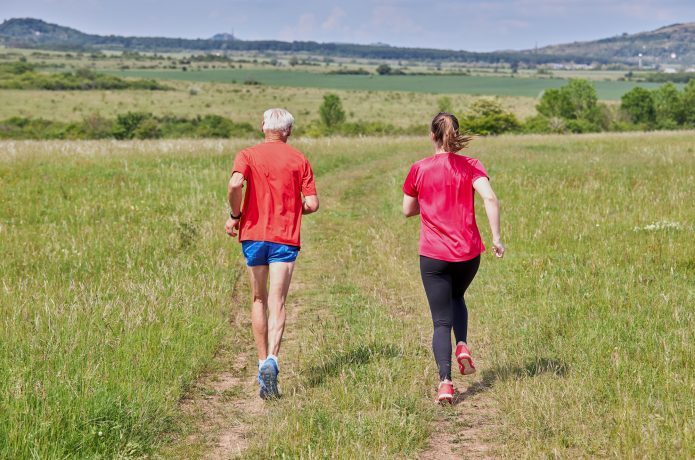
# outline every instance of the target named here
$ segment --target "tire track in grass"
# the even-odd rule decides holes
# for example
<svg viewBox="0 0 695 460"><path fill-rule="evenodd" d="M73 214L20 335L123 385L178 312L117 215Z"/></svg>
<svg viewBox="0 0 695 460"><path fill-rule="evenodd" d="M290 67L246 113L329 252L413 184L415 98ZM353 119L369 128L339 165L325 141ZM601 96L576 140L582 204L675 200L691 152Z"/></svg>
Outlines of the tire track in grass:
<svg viewBox="0 0 695 460"><path fill-rule="evenodd" d="M380 187L393 187L381 178L401 169L410 159L395 153L348 165L319 179L322 203L320 214L305 219L307 242L298 262L287 305L287 326L280 357L280 387L285 397L276 402L265 403L258 398L255 377L256 356L250 329L247 283L241 281L232 309L236 312L229 332L209 374L199 380L182 404L182 412L197 414L191 434L179 441L179 445L191 445L190 449L180 449L164 458L261 458L299 455L308 458L353 455L364 458L488 458L494 455L494 446L490 442L498 428L494 402L485 391L490 387L484 373L472 379L462 394L454 407L438 407L434 404L435 372L430 349L431 321L419 279L393 232L398 225L391 215L384 215L382 199L393 200L379 193ZM384 402L364 408L371 415L353 420L356 409L341 408L331 389L345 385L346 398L371 380L358 381L356 388L350 379L375 365L368 364L373 360L389 366L399 360L412 361L407 371L397 371L393 378L401 379L405 376L412 381L396 402L378 392L373 397ZM347 302L369 302L399 321L409 338L390 338L382 351L380 341L364 337L363 347L354 348L360 339L332 335L334 326L320 326L343 320L332 309ZM406 411L421 420L411 427L429 426L429 441L416 430L413 440L393 426L379 426L373 434L384 439L379 442L356 438L340 438L356 434L331 423L354 423L352 430L370 430L369 417L388 417L386 404L416 404ZM326 427L303 434L302 422L313 422L317 409ZM340 358L337 375L315 360L316 352L328 364ZM484 363L484 343L479 343L474 350L480 366ZM294 431L301 443L277 439ZM367 335L380 335L388 332L368 330ZM389 434L392 429L403 439L392 439ZM358 451L360 445L368 446L372 450ZM359 228L354 230L355 219L360 222ZM352 447L340 446L342 442L351 443ZM327 435L326 430L338 430Z"/></svg>
<svg viewBox="0 0 695 460"><path fill-rule="evenodd" d="M469 333L471 337L471 350L475 359L478 373L464 377L459 374L456 362L452 359L452 371L456 392L452 406L435 407L431 435L427 446L418 456L423 459L477 459L494 458L498 452L496 440L499 436L502 426L496 402L490 393L495 380L493 371L486 369L486 353L491 335L483 326L472 324ZM403 220L386 224L383 207L371 213L370 237L376 247L383 249L375 254L379 258L376 270L389 280L385 304L404 306L400 309L413 318L413 325L418 331L422 347L428 350L429 367L427 371L432 377L436 372L431 351L432 324L427 302L420 280L418 268L409 261L417 261L417 257L404 251L404 243L417 236L404 230ZM367 178L365 183L355 184L357 188L372 190L379 188L373 181L378 180L382 183L398 183L400 177L392 172L399 169L395 164L391 171L385 170L382 175L392 174L392 180L388 181L376 174L377 179ZM468 297L472 316L483 299L470 301L471 292ZM429 391L433 402L436 395L436 378ZM380 196L388 196L388 192L375 193Z"/></svg>
<svg viewBox="0 0 695 460"><path fill-rule="evenodd" d="M248 420L264 411L263 405L254 391L255 378L252 379L250 369L255 367L256 359L255 348L249 334L244 333L250 329L250 317L246 309L238 309L238 305L246 303L250 294L245 281L246 272L241 268L232 290L228 328L216 353L208 367L190 387L180 402L180 432L154 457L163 459L176 458L221 460L239 455L247 447Z"/></svg>
<svg viewBox="0 0 695 460"><path fill-rule="evenodd" d="M259 398L256 377L256 349L251 332L250 309L250 294L245 266L235 282L230 303L229 327L207 371L200 376L187 392L180 402L181 426L183 433L174 437L155 457L164 459L173 458L220 460L243 456L251 441L252 430L255 424L264 423L265 417L273 408L274 402L267 403ZM301 316L303 296L297 294L305 289L304 272L313 270L304 268L300 257L291 285L286 307L287 318L280 359L281 372L280 389L287 388L289 393L296 392L296 382L301 379L300 370L284 356L295 356L299 352L294 342L297 336L306 333L296 321ZM340 158L330 160L340 162L342 168L338 172L330 163L324 182L329 183L329 176L344 174L347 168ZM352 164L352 168L366 168L375 158Z"/></svg>

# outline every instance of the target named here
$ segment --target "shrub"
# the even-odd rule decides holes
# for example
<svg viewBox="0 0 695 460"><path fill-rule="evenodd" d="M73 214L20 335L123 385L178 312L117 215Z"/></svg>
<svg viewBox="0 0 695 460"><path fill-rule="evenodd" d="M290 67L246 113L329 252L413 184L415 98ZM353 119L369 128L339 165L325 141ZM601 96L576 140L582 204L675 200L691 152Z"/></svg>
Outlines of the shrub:
<svg viewBox="0 0 695 460"><path fill-rule="evenodd" d="M681 103L683 111L683 123L691 127L695 127L695 80L690 80L686 85L684 89L683 93L681 97Z"/></svg>
<svg viewBox="0 0 695 460"><path fill-rule="evenodd" d="M671 83L667 83L652 92L655 114L656 127L662 129L673 129L684 122L684 113L680 94L675 85Z"/></svg>
<svg viewBox="0 0 695 460"><path fill-rule="evenodd" d="M342 106L342 102L339 96L335 94L326 94L323 98L323 102L319 109L319 113L321 121L329 130L334 128L341 124L345 121L346 116Z"/></svg>
<svg viewBox="0 0 695 460"><path fill-rule="evenodd" d="M556 118L564 119L569 129L575 132L599 131L606 128L609 124L606 113L598 103L598 99L595 88L587 80L579 79L571 79L567 84L558 89L551 89L544 92L537 107L538 112L549 119ZM574 120L577 123L569 123Z"/></svg>
<svg viewBox="0 0 695 460"><path fill-rule="evenodd" d="M519 130L521 126L520 122L513 113L504 111L499 101L492 99L479 99L473 103L470 110L470 114L462 118L461 123L463 129L479 135L495 135Z"/></svg>
<svg viewBox="0 0 695 460"><path fill-rule="evenodd" d="M137 139L156 139L162 137L162 132L158 122L154 117L148 116L140 122L133 132L133 137Z"/></svg>
<svg viewBox="0 0 695 460"><path fill-rule="evenodd" d="M392 68L387 64L381 64L376 68L376 72L380 75L388 75L392 73Z"/></svg>
<svg viewBox="0 0 695 460"><path fill-rule="evenodd" d="M638 124L643 124L650 126L655 122L656 116L655 106L652 92L641 87L635 87L624 94L621 98L621 109L629 118L631 122Z"/></svg>
<svg viewBox="0 0 695 460"><path fill-rule="evenodd" d="M447 96L443 96L439 98L438 97L437 103L438 111L441 112L445 112L452 113L453 111L453 106L451 98Z"/></svg>
<svg viewBox="0 0 695 460"><path fill-rule="evenodd" d="M135 134L139 126L147 119L152 117L151 114L140 112L129 112L125 114L118 115L116 121L116 125L114 128L113 134L116 139L131 139L135 137Z"/></svg>

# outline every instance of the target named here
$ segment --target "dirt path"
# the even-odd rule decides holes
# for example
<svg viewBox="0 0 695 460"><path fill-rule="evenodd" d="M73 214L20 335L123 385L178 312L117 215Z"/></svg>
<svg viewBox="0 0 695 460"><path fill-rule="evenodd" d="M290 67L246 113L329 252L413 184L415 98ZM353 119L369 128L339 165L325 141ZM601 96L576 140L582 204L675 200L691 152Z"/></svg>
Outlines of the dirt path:
<svg viewBox="0 0 695 460"><path fill-rule="evenodd" d="M211 366L211 371L197 382L181 405L183 413L190 417L192 424L189 435L176 442L180 445L190 445L189 451L181 447L163 458L200 458L218 460L243 456L245 450L254 443L251 437L270 409L258 396L255 367L257 360L250 328L248 283L244 272L237 284L231 308L230 330ZM454 377L459 391L454 406L440 409L428 446L416 456L424 459L495 458L495 439L499 429L497 411L493 400L487 391L493 384L484 371L471 378ZM295 272L287 305L287 325L281 352L281 389L289 397L297 390L300 379L298 365L290 358L300 352L301 334L307 327L301 322L302 316L315 314L314 309L301 307L311 298L304 298L304 283L314 285L324 267L321 263L321 255L315 252L318 245L308 245ZM348 171L342 171L340 177L322 197L322 205L331 210L341 210L344 192L351 183L369 175L379 161L371 165L360 165ZM333 228L336 224L327 219L323 221L309 220L307 235L313 235L320 225L322 238L335 233L334 238L342 235L343 228ZM473 351L480 370L485 370L484 344L480 343ZM375 226L375 234L371 236L373 244L379 245L382 237L386 246L389 234L381 235ZM423 319L420 334L425 339L429 340L431 324ZM418 280L409 280L415 283L406 290L413 293L415 288L421 289ZM403 279L404 274L398 273L394 279ZM354 257L349 249L346 258ZM364 276L357 270L353 276ZM370 287L372 280L362 284ZM399 265L385 260L384 264ZM384 304L399 305L398 301ZM402 291L398 290L394 295L401 295Z"/></svg>
<svg viewBox="0 0 695 460"><path fill-rule="evenodd" d="M196 458L208 460L226 460L239 457L249 447L251 431L254 421L266 414L269 408L259 397L256 377L257 355L251 332L248 283L245 270L236 282L230 308L230 331L221 344L210 366L210 370L204 374L194 383L180 403L181 414L192 424L187 429L188 434L174 441L159 457L164 458ZM294 334L292 330L301 309L293 294L302 287L300 270L296 270L287 305L287 330L283 340L283 350L292 347ZM281 369L286 377L293 372L290 365Z"/></svg>
<svg viewBox="0 0 695 460"><path fill-rule="evenodd" d="M476 364L482 371L475 374L472 378L455 375L454 380L457 390L452 407L448 408L443 406L429 441L429 446L421 453L420 458L424 460L455 459L485 459L496 458L496 451L495 438L500 427L497 408L495 402L486 391L491 388L492 384L489 373L484 372L484 363L481 359L476 359ZM455 371L459 372L454 362Z"/></svg>

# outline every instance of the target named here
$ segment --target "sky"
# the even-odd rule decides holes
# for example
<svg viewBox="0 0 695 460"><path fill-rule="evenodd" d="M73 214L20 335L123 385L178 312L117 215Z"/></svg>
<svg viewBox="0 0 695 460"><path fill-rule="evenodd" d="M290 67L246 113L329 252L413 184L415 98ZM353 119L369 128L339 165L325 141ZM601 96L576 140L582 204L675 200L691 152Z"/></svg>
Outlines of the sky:
<svg viewBox="0 0 695 460"><path fill-rule="evenodd" d="M16 17L32 17L95 34L208 38L216 33L232 32L240 39L312 40L321 42L384 43L396 46L424 47L476 51L488 51L508 49L526 49L545 45L597 39L649 30L679 22L695 22L695 0L455 0L350 0L346 1L320 0L297 1L261 0L111 0L0 0L0 20Z"/></svg>

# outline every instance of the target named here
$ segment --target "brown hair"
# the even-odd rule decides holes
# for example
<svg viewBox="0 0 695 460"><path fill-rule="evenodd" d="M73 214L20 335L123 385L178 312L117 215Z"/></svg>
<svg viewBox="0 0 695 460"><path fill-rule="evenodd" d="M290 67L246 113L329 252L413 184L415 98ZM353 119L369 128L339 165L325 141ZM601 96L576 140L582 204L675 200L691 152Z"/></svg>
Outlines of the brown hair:
<svg viewBox="0 0 695 460"><path fill-rule="evenodd" d="M459 123L457 119L454 115L444 112L439 112L434 118L431 123L431 132L433 133L435 142L445 150L451 152L457 152L465 148L473 137L459 134Z"/></svg>

